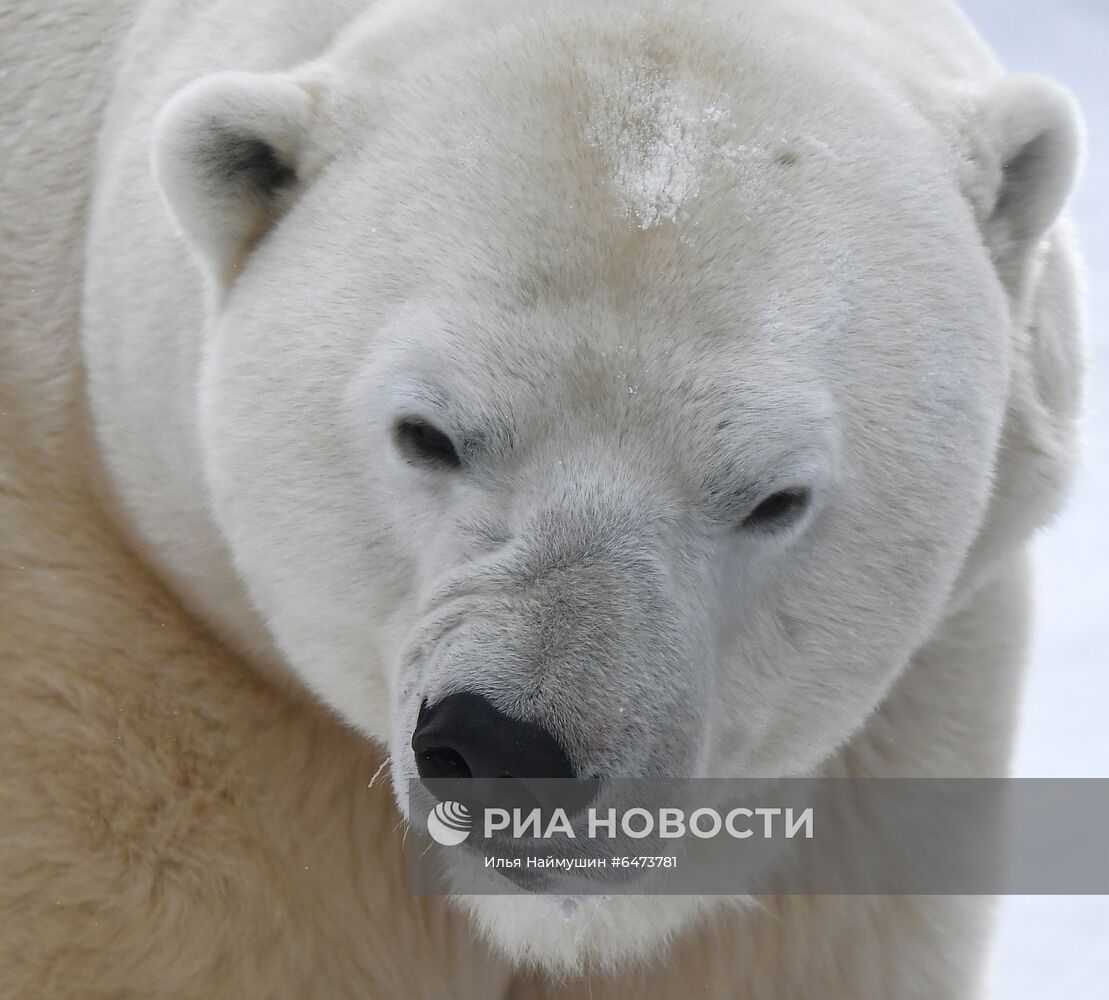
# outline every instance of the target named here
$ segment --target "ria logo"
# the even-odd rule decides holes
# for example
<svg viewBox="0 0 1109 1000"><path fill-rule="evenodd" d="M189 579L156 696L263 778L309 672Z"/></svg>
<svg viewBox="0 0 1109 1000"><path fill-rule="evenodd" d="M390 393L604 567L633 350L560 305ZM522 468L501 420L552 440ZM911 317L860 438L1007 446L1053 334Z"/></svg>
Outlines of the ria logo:
<svg viewBox="0 0 1109 1000"><path fill-rule="evenodd" d="M444 801L437 804L428 815L427 822L428 834L439 844L445 846L457 846L466 840L472 830L472 819L469 809L461 803L454 801Z"/></svg>

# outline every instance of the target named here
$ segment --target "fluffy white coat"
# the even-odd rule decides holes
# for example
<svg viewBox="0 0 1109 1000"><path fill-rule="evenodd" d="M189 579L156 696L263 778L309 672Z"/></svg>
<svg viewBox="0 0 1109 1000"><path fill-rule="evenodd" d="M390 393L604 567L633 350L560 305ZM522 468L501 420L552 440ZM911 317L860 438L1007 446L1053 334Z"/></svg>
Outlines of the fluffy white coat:
<svg viewBox="0 0 1109 1000"><path fill-rule="evenodd" d="M603 775L981 775L1005 771L1027 610L1025 548L1031 531L1055 510L1072 464L1080 362L1076 261L1061 214L1077 168L1081 132L1069 97L1039 77L1005 78L956 11L938 0L756 3L283 3L151 3L104 13L103 75L91 75L87 100L57 104L71 120L56 175L93 192L80 312L88 407L108 498L142 556L221 639L281 685L294 678L359 731L389 748L397 794L414 771L408 744L420 700L472 688L557 730L580 771ZM646 962L674 939L677 983L703 970L710 995L722 995L741 968L752 995L959 996L975 989L986 908L960 899L770 901L770 917L741 900L592 900L570 914L542 899L466 899L473 920L510 960L562 969ZM50 350L70 350L76 335L74 254L44 260L40 285L4 305L18 381L49 381ZM416 417L447 429L465 462L460 475L416 466L397 447L397 422ZM35 175L54 150L37 134L5 189L20 248L37 246ZM739 528L765 497L801 489L808 507L778 531ZM66 53L24 74L56 82L78 59ZM78 192L65 231L82 238ZM30 15L16 25L31 40L44 26ZM90 157L102 99L99 156ZM13 105L16 121L47 121Z"/></svg>

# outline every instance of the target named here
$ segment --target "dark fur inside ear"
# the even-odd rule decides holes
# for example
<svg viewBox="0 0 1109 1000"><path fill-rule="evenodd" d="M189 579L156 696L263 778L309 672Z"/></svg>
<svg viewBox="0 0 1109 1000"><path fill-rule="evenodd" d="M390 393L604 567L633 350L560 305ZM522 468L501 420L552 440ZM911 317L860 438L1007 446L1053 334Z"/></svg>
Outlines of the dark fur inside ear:
<svg viewBox="0 0 1109 1000"><path fill-rule="evenodd" d="M1021 210L1021 203L1026 193L1035 189L1043 176L1051 170L1053 165L1052 138L1046 135L1039 135L1020 149L1012 159L1002 165L1002 184L991 218L992 222L1007 218L1011 220L1011 235L1018 239L1036 239L1040 234L1041 222L1030 213Z"/></svg>
<svg viewBox="0 0 1109 1000"><path fill-rule="evenodd" d="M214 184L242 184L259 196L271 197L296 183L297 175L294 167L282 161L275 148L257 137L239 135L217 126L213 130L212 143L207 147L209 176Z"/></svg>
<svg viewBox="0 0 1109 1000"><path fill-rule="evenodd" d="M220 73L197 82L173 98L156 121L154 170L177 224L207 266L217 284L229 283L254 245L280 217L298 183L312 105L307 92L286 77L243 73Z"/></svg>

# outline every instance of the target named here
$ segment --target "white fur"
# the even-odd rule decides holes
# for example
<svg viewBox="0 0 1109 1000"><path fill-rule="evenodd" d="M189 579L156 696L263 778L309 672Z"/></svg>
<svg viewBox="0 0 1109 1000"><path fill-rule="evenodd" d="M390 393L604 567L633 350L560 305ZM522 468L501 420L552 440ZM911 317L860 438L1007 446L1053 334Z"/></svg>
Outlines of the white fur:
<svg viewBox="0 0 1109 1000"><path fill-rule="evenodd" d="M171 4L151 0L132 34L103 135L88 255L84 344L96 434L123 516L152 562L194 610L271 672L290 671L355 728L390 747L397 790L414 771L408 743L421 699L470 688L558 730L579 769L597 774L1000 773L1005 765L1025 599L1010 578L1032 530L1054 511L1071 466L1079 371L1074 252L1059 219L1079 161L1080 130L1071 101L1051 82L1000 73L957 13L939 0L705 0L696 3L486 2ZM470 899L476 920L511 956L567 968L643 955L715 904L687 900L591 902L570 918L544 900ZM450 430L467 460L456 473L414 468L393 447L393 422L416 414ZM792 530L767 538L735 527L767 493L801 484L813 490L814 507ZM269 145L292 176L272 190L226 168L217 154L227 137ZM941 960L926 934L916 954L921 969L941 963L948 996L972 980L973 956Z"/></svg>

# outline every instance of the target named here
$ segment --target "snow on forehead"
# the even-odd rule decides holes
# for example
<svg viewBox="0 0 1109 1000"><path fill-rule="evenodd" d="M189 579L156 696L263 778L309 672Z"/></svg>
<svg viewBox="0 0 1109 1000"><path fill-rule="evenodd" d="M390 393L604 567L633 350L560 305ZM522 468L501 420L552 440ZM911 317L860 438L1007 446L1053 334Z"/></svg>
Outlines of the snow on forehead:
<svg viewBox="0 0 1109 1000"><path fill-rule="evenodd" d="M664 69L647 59L608 70L592 80L593 95L584 121L583 140L604 158L609 181L619 199L621 212L644 230L681 219L681 213L699 194L710 174L725 174L725 188L734 192L745 217L756 210L764 214L785 203L780 171L800 159L829 162L840 159L833 145L812 132L797 134L796 127L783 129L780 114L754 113L749 120L736 121L726 90L693 74Z"/></svg>
<svg viewBox="0 0 1109 1000"><path fill-rule="evenodd" d="M719 100L706 99L703 87L673 79L652 66L632 66L604 82L585 122L585 140L606 158L611 174L611 180L626 213L644 230L666 221L673 221L685 203L697 195L705 170L724 160L735 161L745 149L726 141L730 116Z"/></svg>

